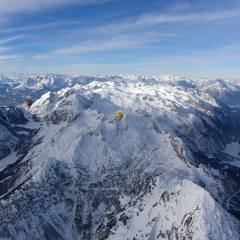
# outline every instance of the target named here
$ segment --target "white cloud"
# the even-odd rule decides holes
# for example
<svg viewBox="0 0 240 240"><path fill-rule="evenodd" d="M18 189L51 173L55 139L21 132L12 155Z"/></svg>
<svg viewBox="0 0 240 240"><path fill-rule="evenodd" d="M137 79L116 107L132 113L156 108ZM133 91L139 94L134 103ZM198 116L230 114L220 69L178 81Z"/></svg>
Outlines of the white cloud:
<svg viewBox="0 0 240 240"><path fill-rule="evenodd" d="M208 12L204 12L188 13L175 15L161 14L154 14L144 15L139 18L135 23L137 25L141 25L139 26L153 24L170 23L183 22L210 21L223 20L238 17L240 17L240 10L224 10L226 11Z"/></svg>
<svg viewBox="0 0 240 240"><path fill-rule="evenodd" d="M20 56L15 54L10 54L8 53L14 49L15 48L7 46L8 44L9 43L16 40L20 39L24 37L23 35L19 35L17 36L13 36L5 39L1 39L0 42L0 63L5 62L13 60L20 58Z"/></svg>
<svg viewBox="0 0 240 240"><path fill-rule="evenodd" d="M57 22L49 23L34 25L26 26L11 28L4 28L0 30L0 32L5 33L22 32L34 30L36 30L50 28L64 25L65 24L66 24L65 20L64 22Z"/></svg>
<svg viewBox="0 0 240 240"><path fill-rule="evenodd" d="M52 8L67 6L72 5L80 5L99 4L105 2L105 0L0 0L0 13L18 13L32 11L39 11Z"/></svg>
<svg viewBox="0 0 240 240"><path fill-rule="evenodd" d="M93 41L88 41L74 46L57 49L43 54L35 55L34 58L39 59L56 58L60 56L67 55L77 55L85 53L94 52L106 51L111 50L117 50L129 48L138 46L147 43L156 41L153 39L151 34L150 37L147 35L140 36L122 35L123 36L118 36L104 40L100 40L96 39Z"/></svg>
<svg viewBox="0 0 240 240"><path fill-rule="evenodd" d="M6 52L12 49L13 48L7 47L0 47L0 54L4 52Z"/></svg>
<svg viewBox="0 0 240 240"><path fill-rule="evenodd" d="M15 60L19 58L21 58L21 56L20 55L16 55L12 54L13 55L0 55L0 62L6 62L11 60Z"/></svg>
<svg viewBox="0 0 240 240"><path fill-rule="evenodd" d="M21 35L17 35L19 36L8 37L10 38L3 39L1 40L0 38L0 45L4 45L9 43L10 42L20 39L21 39L25 36Z"/></svg>
<svg viewBox="0 0 240 240"><path fill-rule="evenodd" d="M236 9L237 10L227 10L211 12L197 12L193 13L175 14L166 14L158 13L144 14L134 19L129 19L124 21L116 22L112 24L109 24L92 29L92 32L119 32L128 31L132 30L145 28L158 25L169 23L195 23L210 22L226 20L231 19L240 18L240 10Z"/></svg>

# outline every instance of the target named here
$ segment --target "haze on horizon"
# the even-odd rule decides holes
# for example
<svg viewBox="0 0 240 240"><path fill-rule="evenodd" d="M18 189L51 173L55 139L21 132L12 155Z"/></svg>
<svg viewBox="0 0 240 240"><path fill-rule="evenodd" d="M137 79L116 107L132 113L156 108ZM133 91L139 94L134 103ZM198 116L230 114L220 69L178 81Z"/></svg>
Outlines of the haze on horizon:
<svg viewBox="0 0 240 240"><path fill-rule="evenodd" d="M240 34L239 30L240 18L240 2L236 0L208 0L204 1L184 0L58 0L26 0L22 1L14 0L0 0L0 25L1 29L0 42L0 72L48 72L78 74L133 74L142 75L171 74L188 76L236 78L240 77Z"/></svg>

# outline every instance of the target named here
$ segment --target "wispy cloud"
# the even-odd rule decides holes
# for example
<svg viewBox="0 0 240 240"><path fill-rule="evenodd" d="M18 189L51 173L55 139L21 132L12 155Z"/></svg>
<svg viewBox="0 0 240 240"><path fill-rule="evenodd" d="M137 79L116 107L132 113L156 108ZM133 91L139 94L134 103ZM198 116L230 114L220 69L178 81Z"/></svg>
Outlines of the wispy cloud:
<svg viewBox="0 0 240 240"><path fill-rule="evenodd" d="M41 71L46 72L50 72L80 74L133 74L140 75L138 74L146 75L173 74L185 76L211 77L215 78L220 77L228 77L235 78L239 77L240 72L239 67L234 66L232 63L240 61L240 43L235 44L225 45L223 47L190 54L188 53L177 56L170 56L155 58L148 57L139 59L137 62L115 63L110 63L103 64L95 63L87 64L81 63L57 65L51 64L52 65L34 67L28 64L14 69L14 71L33 71L37 72ZM7 66L5 68L13 71L13 67Z"/></svg>
<svg viewBox="0 0 240 240"><path fill-rule="evenodd" d="M15 60L22 57L20 55L16 55L12 54L13 55L0 55L0 62L4 62L12 60Z"/></svg>
<svg viewBox="0 0 240 240"><path fill-rule="evenodd" d="M194 4L176 9L162 6L160 2L155 7L155 11L147 13L145 9L152 9L151 1L141 1L143 5L138 8L143 12L137 16L134 4L119 7L119 4L109 4L109 6L102 6L101 11L94 11L89 14L77 14L77 9L64 7L79 5L100 4L107 1L104 0L0 0L0 18L6 16L7 24L1 24L0 33L7 38L0 40L0 61L6 61L6 65L15 65L45 69L49 69L56 63L55 70L62 71L62 65L66 64L65 72L80 68L83 70L87 68L89 72L94 68L96 72L107 71L111 68L116 72L142 73L143 70L150 73L156 73L161 68L167 71L172 69L189 72L191 68L206 70L209 66L229 64L236 65L240 62L240 44L226 45L238 41L239 37L237 30L240 20L240 10L229 5L227 9L220 4L216 6L210 6L206 3L195 6ZM10 33L14 35L20 34L24 35L24 41L11 42L23 37L23 36L7 37ZM19 44L26 44L21 48ZM9 50L8 45L14 47ZM87 7L86 11L93 10ZM70 67L66 65L73 63ZM119 58L121 54L125 56ZM101 65L96 63L106 63ZM179 5L177 0L174 1Z"/></svg>
<svg viewBox="0 0 240 240"><path fill-rule="evenodd" d="M8 51L12 49L13 48L7 47L0 47L0 54Z"/></svg>
<svg viewBox="0 0 240 240"><path fill-rule="evenodd" d="M17 35L19 36L8 37L10 38L3 39L1 40L0 38L0 45L4 45L9 43L10 42L20 39L21 39L25 36L21 35Z"/></svg>
<svg viewBox="0 0 240 240"><path fill-rule="evenodd" d="M22 1L18 0L0 0L0 13L19 13L23 12L34 11L38 12L42 10L53 8L68 6L73 5L83 5L96 4L100 4L106 2L106 0L36 0L26 0Z"/></svg>
<svg viewBox="0 0 240 240"><path fill-rule="evenodd" d="M8 44L13 41L20 39L24 37L23 35L19 35L17 36L13 36L8 38L2 39L0 41L0 62L6 62L20 58L20 55L15 54L11 54L12 50L14 50L14 47L9 47Z"/></svg>
<svg viewBox="0 0 240 240"><path fill-rule="evenodd" d="M188 13L175 15L161 14L152 14L144 15L138 19L135 23L136 24L141 25L141 26L145 24L158 24L162 23L175 22L204 21L208 21L223 20L231 18L240 17L240 10L225 10L225 11L205 12Z"/></svg>
<svg viewBox="0 0 240 240"><path fill-rule="evenodd" d="M39 59L56 58L65 55L77 55L85 53L105 51L114 50L119 50L133 47L137 47L143 44L156 41L152 37L150 34L150 38L147 34L142 36L126 35L116 36L108 39L102 40L95 39L94 41L88 41L69 47L62 48L51 51L47 53L35 55L34 58Z"/></svg>
<svg viewBox="0 0 240 240"><path fill-rule="evenodd" d="M203 71L209 71L209 69L215 70L215 77L217 74L221 75L220 73L224 71L223 67L230 69L234 69L239 65L240 59L240 43L235 43L237 44L232 44L210 50L201 51L189 53L189 52L178 55L158 57L154 58L147 58L142 60L144 61L138 64L141 64L147 63L153 67L150 68L156 68L156 69L160 66L167 71L172 68L178 71L187 72L190 65L191 70L195 71L202 72L202 75L207 74Z"/></svg>
<svg viewBox="0 0 240 240"><path fill-rule="evenodd" d="M116 22L112 24L103 25L105 26L96 27L93 31L101 32L105 31L106 32L122 32L128 30L141 29L145 27L149 27L169 23L198 23L207 22L220 21L237 18L240 18L240 10L227 10L211 12L199 12L179 14L166 14L158 13L144 14L134 19L128 19L123 21Z"/></svg>
<svg viewBox="0 0 240 240"><path fill-rule="evenodd" d="M23 32L29 31L36 30L44 29L57 27L60 26L67 24L65 21L61 22L60 21L58 22L46 23L42 24L26 26L10 28L4 28L0 30L0 32L4 33Z"/></svg>

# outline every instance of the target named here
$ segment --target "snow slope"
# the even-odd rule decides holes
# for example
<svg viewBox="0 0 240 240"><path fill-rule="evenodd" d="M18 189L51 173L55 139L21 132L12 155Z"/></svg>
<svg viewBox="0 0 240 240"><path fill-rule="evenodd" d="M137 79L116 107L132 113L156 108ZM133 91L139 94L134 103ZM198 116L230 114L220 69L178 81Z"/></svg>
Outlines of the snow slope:
<svg viewBox="0 0 240 240"><path fill-rule="evenodd" d="M131 219L131 223L127 226L121 222L117 225L116 230L108 239L120 239L148 239L218 239L227 240L230 239L238 239L239 233L237 230L237 222L233 220L231 216L217 203L214 200L209 193L192 182L187 180L180 181L178 184L163 192L161 190L161 184L160 179L156 179L153 184L151 184L147 193L138 203L129 209L127 213L129 218Z"/></svg>

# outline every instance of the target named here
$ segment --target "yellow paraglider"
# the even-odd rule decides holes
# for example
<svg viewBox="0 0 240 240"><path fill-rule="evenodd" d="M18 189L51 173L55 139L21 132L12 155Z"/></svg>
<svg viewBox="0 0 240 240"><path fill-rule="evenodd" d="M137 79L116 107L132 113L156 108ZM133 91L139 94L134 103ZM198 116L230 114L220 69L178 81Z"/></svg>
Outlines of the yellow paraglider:
<svg viewBox="0 0 240 240"><path fill-rule="evenodd" d="M122 112L117 112L115 115L116 120L121 121L124 117L124 113Z"/></svg>

